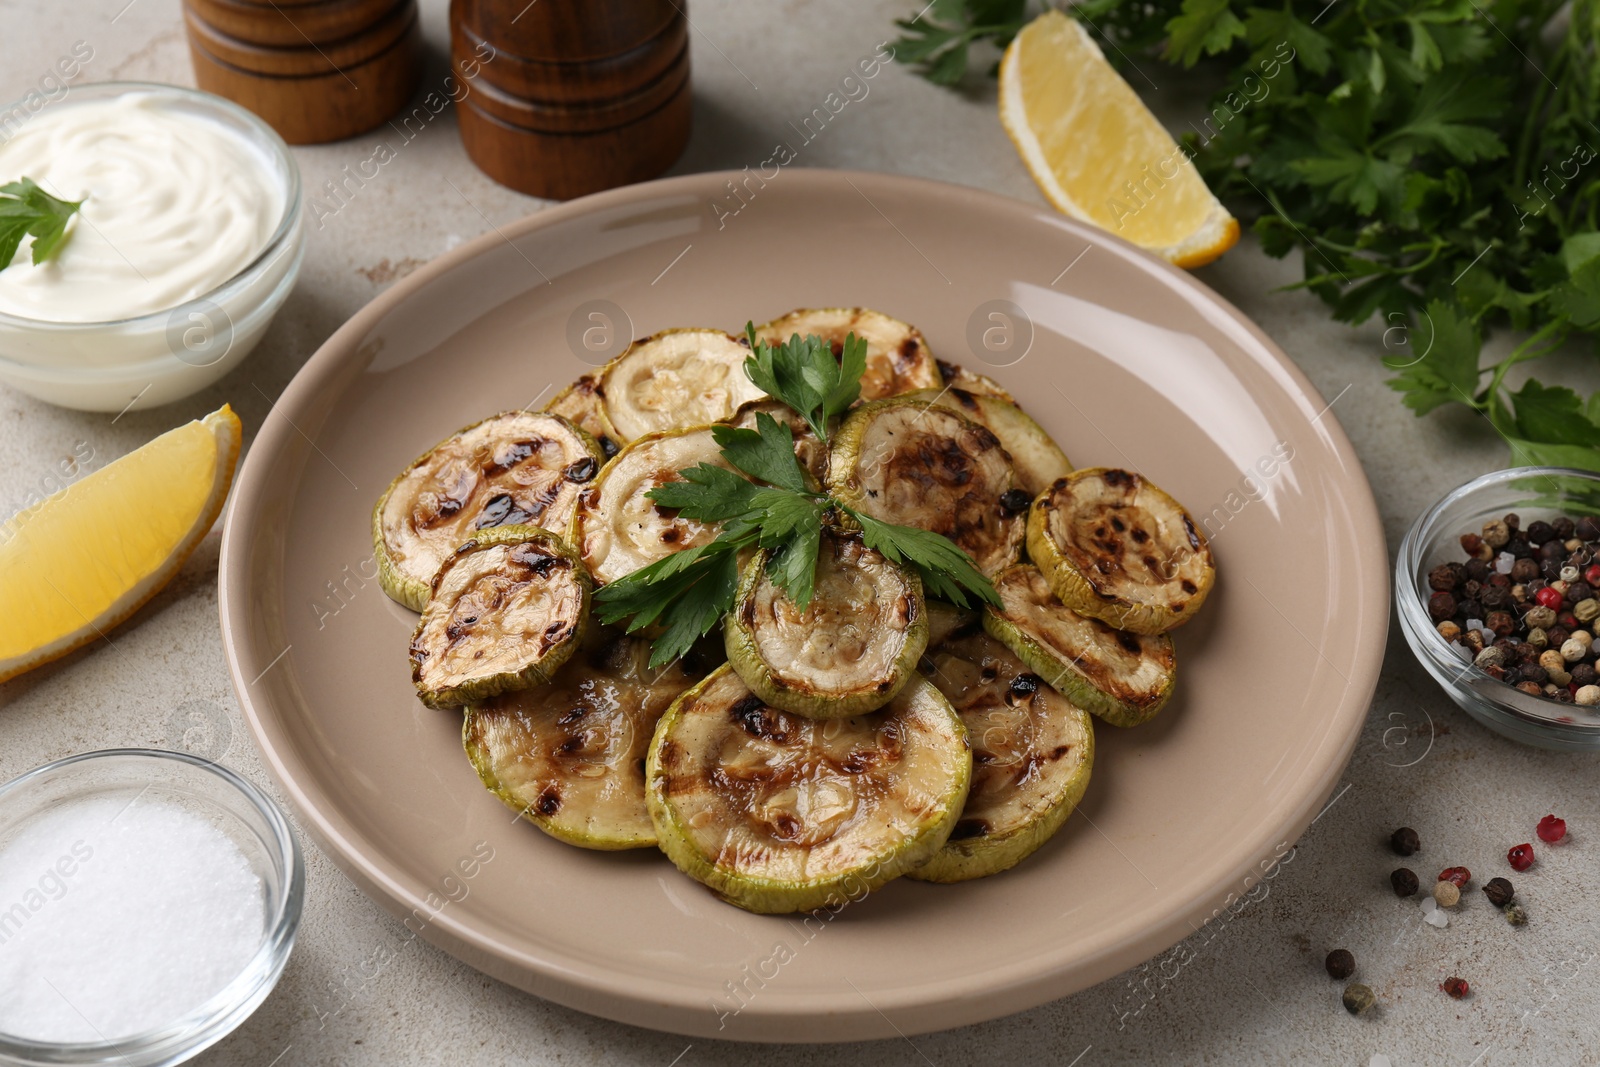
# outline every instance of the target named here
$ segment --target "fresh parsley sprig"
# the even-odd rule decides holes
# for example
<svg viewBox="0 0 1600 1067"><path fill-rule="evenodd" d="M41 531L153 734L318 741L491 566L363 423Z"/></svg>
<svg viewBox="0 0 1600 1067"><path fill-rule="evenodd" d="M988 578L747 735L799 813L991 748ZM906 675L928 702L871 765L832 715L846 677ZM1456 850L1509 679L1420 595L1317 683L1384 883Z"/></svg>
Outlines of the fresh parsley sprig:
<svg viewBox="0 0 1600 1067"><path fill-rule="evenodd" d="M69 220L81 207L82 201L65 201L52 196L26 176L17 181L0 186L0 270L10 265L24 237L30 235L34 238L31 248L32 261L36 266L46 261L66 239L66 227Z"/></svg>
<svg viewBox="0 0 1600 1067"><path fill-rule="evenodd" d="M897 564L916 569L927 593L967 607L971 598L998 605L998 594L965 552L940 534L874 519L813 488L795 454L793 430L765 412L759 412L755 429L718 426L711 431L727 467L705 462L679 472L683 480L660 485L647 494L659 506L698 522L723 524L714 541L673 554L603 587L595 596L598 616L607 625L626 621L630 633L649 627L663 628L652 645L652 668L681 657L732 608L737 592L740 553L758 548L768 550L767 573L802 612L808 607L815 593L815 571L825 525L850 522L860 529L865 544ZM828 344L816 336L798 337L776 346L760 343L749 325L752 353L744 367L752 382L795 411L821 441L827 442L834 421L858 399L866 354L865 342L851 334L837 359Z"/></svg>

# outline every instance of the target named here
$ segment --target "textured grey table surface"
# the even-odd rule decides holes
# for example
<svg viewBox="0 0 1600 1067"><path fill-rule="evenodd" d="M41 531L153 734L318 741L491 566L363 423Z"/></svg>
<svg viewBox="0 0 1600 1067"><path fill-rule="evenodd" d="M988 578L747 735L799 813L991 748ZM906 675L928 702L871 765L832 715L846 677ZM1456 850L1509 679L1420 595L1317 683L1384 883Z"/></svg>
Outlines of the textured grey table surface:
<svg viewBox="0 0 1600 1067"><path fill-rule="evenodd" d="M1069 999L963 1030L856 1045L767 1047L687 1039L596 1019L535 999L489 979L407 934L308 844L309 894L298 947L277 990L239 1030L196 1061L212 1067L453 1063L699 1065L1052 1063L1365 1064L1378 1052L1398 1066L1600 1063L1600 927L1586 901L1600 874L1600 757L1542 754L1500 739L1465 719L1424 676L1392 626L1383 679L1359 745L1332 802L1261 897L1245 901L1161 958ZM397 278L469 237L545 206L493 184L467 161L448 110L320 230L313 226L302 280L256 355L214 389L168 408L113 417L61 411L0 388L0 509L9 512L51 480L63 458L90 451L92 470L180 422L231 401L250 435L293 373L339 324ZM0 780L73 752L120 745L183 747L210 754L270 789L229 687L217 619L215 531L177 579L116 636L115 648L95 648L0 687ZM1383 384L1381 361L1404 338L1335 324L1309 296L1272 292L1296 277L1297 265L1268 260L1248 243L1200 276L1253 317L1308 373L1352 438L1372 482L1392 551L1413 516L1452 486L1504 462L1504 446L1470 413L1414 419ZM695 136L673 173L739 167L764 160L791 120L811 112L859 59L893 36L891 20L913 8L912 0L696 0L694 10ZM958 96L891 67L808 147L804 165L891 171L977 186L1033 202L1039 197L995 119L992 91ZM83 80L139 79L192 85L177 0L0 0L0 97L20 98L79 40L94 49ZM1426 839L1424 877L1448 863L1466 863L1480 880L1506 871L1503 856L1549 810L1572 826L1569 847L1541 850L1541 866L1516 880L1534 919L1515 931L1474 891L1445 931L1423 926L1417 904L1388 894L1385 833L1398 824L1416 825ZM1352 949L1381 1006L1361 1019L1346 1015L1321 960L1337 944ZM374 153L381 133L297 152L309 191ZM430 87L443 83L447 40L445 0L423 0ZM1150 95L1174 123L1196 94L1169 82ZM1468 977L1475 993L1459 1003L1436 988L1452 972ZM1565 376L1589 375L1575 357Z"/></svg>

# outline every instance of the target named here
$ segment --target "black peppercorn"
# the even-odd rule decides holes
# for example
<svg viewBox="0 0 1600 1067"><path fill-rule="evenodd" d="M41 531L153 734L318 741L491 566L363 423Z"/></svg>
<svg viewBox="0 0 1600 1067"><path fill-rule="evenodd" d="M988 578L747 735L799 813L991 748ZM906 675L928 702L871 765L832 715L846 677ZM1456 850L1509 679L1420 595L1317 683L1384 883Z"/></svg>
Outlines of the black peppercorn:
<svg viewBox="0 0 1600 1067"><path fill-rule="evenodd" d="M1503 586L1489 585L1483 589L1479 599L1484 607L1488 609L1500 609L1506 607L1511 599L1509 589Z"/></svg>
<svg viewBox="0 0 1600 1067"><path fill-rule="evenodd" d="M1580 581L1569 584L1564 598L1573 605L1585 600L1594 597L1594 590L1587 582Z"/></svg>
<svg viewBox="0 0 1600 1067"><path fill-rule="evenodd" d="M1511 573L1512 580L1517 583L1526 583L1539 578L1539 565L1531 559L1521 559L1514 562Z"/></svg>
<svg viewBox="0 0 1600 1067"><path fill-rule="evenodd" d="M1508 637L1515 629L1515 621L1512 615L1507 611L1491 611L1485 619L1485 627L1500 637ZM1449 596L1449 594L1435 594L1435 596ZM1432 603L1430 598L1430 611Z"/></svg>
<svg viewBox="0 0 1600 1067"><path fill-rule="evenodd" d="M1459 564L1444 564L1434 568L1429 572L1428 581L1430 588L1436 591L1452 591L1459 583L1460 579Z"/></svg>
<svg viewBox="0 0 1600 1067"><path fill-rule="evenodd" d="M1430 595L1428 606L1430 615L1436 623L1451 618L1456 614L1457 604L1456 599L1450 592L1438 591Z"/></svg>
<svg viewBox="0 0 1600 1067"><path fill-rule="evenodd" d="M1512 884L1506 879L1502 877L1495 877L1485 884L1482 888L1485 895L1494 906L1503 908L1514 898L1514 890Z"/></svg>
<svg viewBox="0 0 1600 1067"><path fill-rule="evenodd" d="M1407 897L1413 895L1418 891L1419 883L1417 875L1410 869L1402 867L1394 870L1390 876L1391 885L1396 895L1400 897Z"/></svg>
<svg viewBox="0 0 1600 1067"><path fill-rule="evenodd" d="M1538 550L1539 557L1544 560L1564 561L1567 554L1566 550L1560 542L1551 540L1544 543Z"/></svg>
<svg viewBox="0 0 1600 1067"><path fill-rule="evenodd" d="M1548 672L1536 662L1524 663L1519 666L1520 677L1522 681L1536 683L1542 686L1548 679Z"/></svg>
<svg viewBox="0 0 1600 1067"><path fill-rule="evenodd" d="M1484 611L1484 606L1480 599L1467 598L1458 601L1458 614L1464 619L1482 619Z"/></svg>
<svg viewBox="0 0 1600 1067"><path fill-rule="evenodd" d="M1529 558L1533 556L1536 550L1522 537L1515 537L1505 545L1503 550L1511 555L1514 559Z"/></svg>
<svg viewBox="0 0 1600 1067"><path fill-rule="evenodd" d="M1594 665L1586 662L1579 662L1570 669L1572 683L1579 688L1596 684L1598 675Z"/></svg>
<svg viewBox="0 0 1600 1067"><path fill-rule="evenodd" d="M1420 850L1420 842L1417 832L1411 827L1402 827L1395 830L1390 836L1390 846L1397 855L1408 856L1414 854Z"/></svg>
<svg viewBox="0 0 1600 1067"><path fill-rule="evenodd" d="M1327 956L1325 962L1325 968L1330 977L1336 980L1344 980L1354 973L1355 961L1353 955L1350 951L1341 948L1331 951Z"/></svg>
<svg viewBox="0 0 1600 1067"><path fill-rule="evenodd" d="M1534 545L1540 545L1552 539L1555 535L1554 527L1549 523L1542 520L1536 520L1529 525L1526 531L1527 540Z"/></svg>
<svg viewBox="0 0 1600 1067"><path fill-rule="evenodd" d="M1530 695L1538 697L1543 696L1543 687L1538 683L1530 681L1523 681L1516 684L1516 688L1521 691Z"/></svg>
<svg viewBox="0 0 1600 1067"><path fill-rule="evenodd" d="M1565 687L1557 686L1553 697L1558 703L1569 704L1574 703L1575 699L1572 691Z"/></svg>
<svg viewBox="0 0 1600 1067"><path fill-rule="evenodd" d="M1480 581L1487 577L1490 569L1488 563L1480 559L1470 558L1464 565L1464 569L1467 579L1475 581Z"/></svg>
<svg viewBox="0 0 1600 1067"><path fill-rule="evenodd" d="M1515 652L1517 659L1523 663L1537 662L1540 652L1534 645L1524 640L1516 645Z"/></svg>
<svg viewBox="0 0 1600 1067"><path fill-rule="evenodd" d="M1547 646L1559 649L1570 637L1570 630L1559 625L1546 628Z"/></svg>
<svg viewBox="0 0 1600 1067"><path fill-rule="evenodd" d="M1510 531L1516 532L1521 526L1520 517L1517 513L1508 513L1503 517L1503 521Z"/></svg>
<svg viewBox="0 0 1600 1067"><path fill-rule="evenodd" d="M1577 537L1587 541L1600 540L1600 522L1590 516L1585 516L1577 520L1574 532Z"/></svg>
<svg viewBox="0 0 1600 1067"><path fill-rule="evenodd" d="M1555 520L1553 524L1555 535L1563 541L1569 540L1574 536L1575 528L1575 522L1571 518L1564 516Z"/></svg>
<svg viewBox="0 0 1600 1067"><path fill-rule="evenodd" d="M1033 500L1027 492L1021 489L1013 488L1001 495L1000 504L1002 512L1009 516L1019 515L1027 511Z"/></svg>
<svg viewBox="0 0 1600 1067"><path fill-rule="evenodd" d="M1552 560L1543 560L1540 564L1540 570L1542 577L1549 581L1553 581L1559 578L1562 562L1553 558Z"/></svg>

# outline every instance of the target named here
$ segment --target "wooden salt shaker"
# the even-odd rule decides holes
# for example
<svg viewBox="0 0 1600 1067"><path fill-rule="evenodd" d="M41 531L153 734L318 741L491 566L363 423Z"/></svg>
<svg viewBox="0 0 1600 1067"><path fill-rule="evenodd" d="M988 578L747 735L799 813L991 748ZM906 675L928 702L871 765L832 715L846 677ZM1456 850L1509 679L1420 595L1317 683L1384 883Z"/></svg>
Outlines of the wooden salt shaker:
<svg viewBox="0 0 1600 1067"><path fill-rule="evenodd" d="M260 115L290 143L307 144L345 139L376 127L396 113L414 93L420 73L420 36L415 0L184 0L184 15L197 83L201 89L226 97Z"/></svg>
<svg viewBox="0 0 1600 1067"><path fill-rule="evenodd" d="M485 0L451 0L452 59L456 66L477 60L481 68L458 107L461 132L468 155L490 178L519 191L544 198L565 199L658 176L679 157L688 139L691 113L687 21L679 0Z"/></svg>

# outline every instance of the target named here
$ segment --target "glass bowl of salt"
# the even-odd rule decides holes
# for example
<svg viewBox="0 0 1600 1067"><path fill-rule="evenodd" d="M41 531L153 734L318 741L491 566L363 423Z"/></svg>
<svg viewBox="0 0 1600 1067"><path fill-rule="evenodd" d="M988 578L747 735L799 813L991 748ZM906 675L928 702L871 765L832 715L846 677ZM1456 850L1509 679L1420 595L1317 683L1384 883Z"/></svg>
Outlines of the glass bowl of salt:
<svg viewBox="0 0 1600 1067"><path fill-rule="evenodd" d="M304 858L282 813L259 789L224 767L184 753L139 749L90 752L49 763L0 786L0 1063L30 1065L111 1064L150 1067L182 1063L222 1038L246 1019L271 991L286 964L297 932L304 895Z"/></svg>

